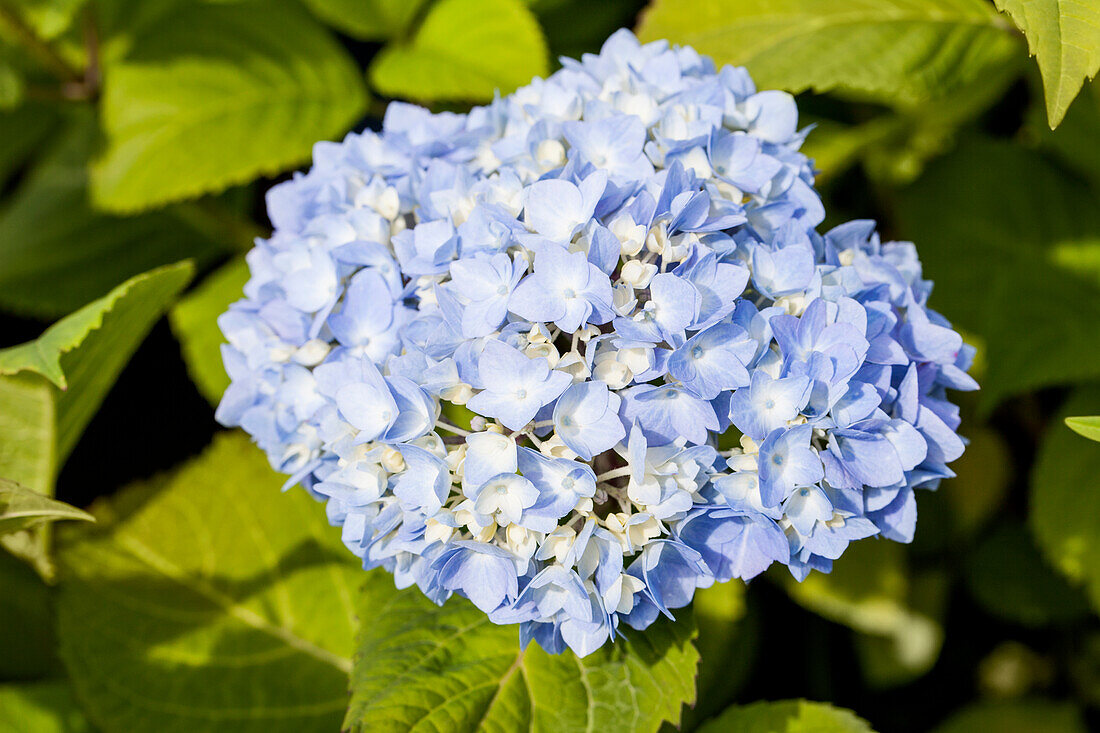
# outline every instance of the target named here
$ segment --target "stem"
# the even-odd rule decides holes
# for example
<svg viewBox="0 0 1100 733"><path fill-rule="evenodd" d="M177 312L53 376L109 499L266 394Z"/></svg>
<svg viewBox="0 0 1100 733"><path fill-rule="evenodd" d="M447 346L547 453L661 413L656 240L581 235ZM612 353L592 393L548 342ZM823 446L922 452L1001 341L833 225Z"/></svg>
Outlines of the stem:
<svg viewBox="0 0 1100 733"><path fill-rule="evenodd" d="M53 46L39 36L25 21L8 0L0 0L0 23L6 26L19 42L62 82L83 85L84 81L83 73L61 56Z"/></svg>
<svg viewBox="0 0 1100 733"><path fill-rule="evenodd" d="M621 467L608 471L597 476L596 479L597 483L608 481L614 479L628 476L631 474L631 470L630 466L621 466Z"/></svg>
<svg viewBox="0 0 1100 733"><path fill-rule="evenodd" d="M439 428L448 432L450 432L460 436L468 436L472 434L470 431L463 429L441 420L437 420L435 423L435 427Z"/></svg>

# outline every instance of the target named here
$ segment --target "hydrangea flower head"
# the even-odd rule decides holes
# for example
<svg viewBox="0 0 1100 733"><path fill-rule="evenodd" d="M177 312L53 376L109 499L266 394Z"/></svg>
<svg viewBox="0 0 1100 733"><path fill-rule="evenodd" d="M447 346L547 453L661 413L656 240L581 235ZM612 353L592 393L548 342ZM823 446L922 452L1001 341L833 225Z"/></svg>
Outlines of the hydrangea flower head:
<svg viewBox="0 0 1100 733"><path fill-rule="evenodd" d="M270 190L267 201L275 232L251 251L245 297L220 318L231 382L217 418L249 432L277 469L327 502L328 517L366 568L386 567L400 587L414 585L438 603L458 592L500 624L519 623L522 642L587 655L629 626L640 629L690 602L696 588L756 576L776 561L801 580L814 568L827 573L851 541L877 535L907 543L917 520L914 489L935 487L965 448L946 390L978 388L966 372L973 354L943 317L926 307L930 289L911 243L881 242L871 221L855 221L818 234L824 216L792 97L780 91L757 91L744 69L716 67L691 49L639 41L621 30L600 51L468 114L437 113L392 102L380 130L316 145L312 170Z"/></svg>

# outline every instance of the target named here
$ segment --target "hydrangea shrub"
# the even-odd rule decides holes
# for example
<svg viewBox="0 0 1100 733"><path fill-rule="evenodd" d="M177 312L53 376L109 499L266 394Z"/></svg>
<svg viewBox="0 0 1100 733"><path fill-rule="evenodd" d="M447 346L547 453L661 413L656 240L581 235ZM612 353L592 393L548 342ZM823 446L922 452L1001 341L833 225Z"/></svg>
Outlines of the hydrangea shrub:
<svg viewBox="0 0 1100 733"><path fill-rule="evenodd" d="M826 573L850 542L877 535L907 543L916 529L916 488L935 488L965 448L946 389L977 389L966 372L973 354L944 318L927 307L930 291L912 243L881 242L871 221L853 221L818 234L826 213L816 192L793 97L781 91L757 91L745 69L716 66L689 48L640 42L621 30L601 50L468 114L438 113L395 101L380 130L316 145L312 170L270 190L267 203L275 234L251 250L245 297L220 318L230 384L217 413L222 424L245 428L280 472L327 502L328 517L366 568L385 566L400 587L414 585L439 604L458 592L500 624L520 624L521 641L585 655L617 636L623 624L640 629L690 602L696 588L755 576L779 561L799 580L815 568Z"/></svg>

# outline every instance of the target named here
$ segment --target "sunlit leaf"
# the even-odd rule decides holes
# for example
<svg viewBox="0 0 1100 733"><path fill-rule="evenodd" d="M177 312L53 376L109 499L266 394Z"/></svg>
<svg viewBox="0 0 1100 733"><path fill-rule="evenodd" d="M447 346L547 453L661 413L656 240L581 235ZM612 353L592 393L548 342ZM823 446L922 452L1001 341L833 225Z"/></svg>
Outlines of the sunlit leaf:
<svg viewBox="0 0 1100 733"><path fill-rule="evenodd" d="M681 706L695 699L694 676L699 655L691 642L696 630L689 611L675 624L663 618L643 633L633 633L581 659L569 651L551 656L532 642L525 651L519 648L518 626L497 626L470 603L456 596L439 608L415 588L395 591L391 575L377 570L367 577L358 604L360 631L345 727L353 731L472 730L570 733L574 731L657 731L663 720L678 722Z"/></svg>
<svg viewBox="0 0 1100 733"><path fill-rule="evenodd" d="M249 276L247 264L242 258L233 261L215 272L177 304L169 314L172 329L180 343L181 351L192 379L205 398L215 405L220 401L230 381L223 364L220 349L225 340L217 324L217 318L228 309L229 305L242 297L243 287Z"/></svg>
<svg viewBox="0 0 1100 733"><path fill-rule="evenodd" d="M1008 24L983 0L748 0L655 0L642 17L639 33L643 40L664 39L693 46L699 52L712 56L716 62L747 66L759 88L782 88L795 93L809 89L820 92L837 90L891 103L912 106L977 80L997 69L1020 51Z"/></svg>
<svg viewBox="0 0 1100 733"><path fill-rule="evenodd" d="M57 681L0 685L0 729L10 733L93 733L94 729L81 710L67 681Z"/></svg>
<svg viewBox="0 0 1100 733"><path fill-rule="evenodd" d="M336 730L345 709L355 622L354 589L363 572L326 520L324 508L303 491L278 492L282 481L242 434L220 434L209 449L170 477L128 516L114 523L109 531L69 532L58 556L64 572L60 586L58 628L62 658L94 721L106 730L248 732Z"/></svg>
<svg viewBox="0 0 1100 733"><path fill-rule="evenodd" d="M1027 37L1030 53L1036 57L1043 79L1049 125L1053 129L1058 125L1087 77L1091 79L1100 69L1100 6L1091 0L995 0L996 6L1010 15Z"/></svg>
<svg viewBox="0 0 1100 733"><path fill-rule="evenodd" d="M548 71L546 43L536 20L521 0L440 0L433 6L410 42L390 44L372 61L369 78L376 89L390 96L403 96L421 100L454 100L489 101L496 90L506 94Z"/></svg>
<svg viewBox="0 0 1100 733"><path fill-rule="evenodd" d="M408 32L413 21L427 0L305 0L306 5L320 18L330 25L355 38L366 40L382 40L397 37Z"/></svg>
<svg viewBox="0 0 1100 733"><path fill-rule="evenodd" d="M124 58L107 69L102 113L109 146L93 171L93 195L99 205L115 211L133 211L220 190L262 175L275 174L308 160L314 142L342 135L354 124L366 105L364 84L351 58L318 23L289 0L253 1L226 3L185 3L163 14L134 40Z"/></svg>
<svg viewBox="0 0 1100 733"><path fill-rule="evenodd" d="M1100 441L1100 416L1091 416L1087 417L1066 417L1065 424L1079 434L1094 441Z"/></svg>
<svg viewBox="0 0 1100 733"><path fill-rule="evenodd" d="M869 725L852 712L823 703L800 700L773 702L758 702L747 705L730 707L720 715L698 729L699 733L873 733Z"/></svg>

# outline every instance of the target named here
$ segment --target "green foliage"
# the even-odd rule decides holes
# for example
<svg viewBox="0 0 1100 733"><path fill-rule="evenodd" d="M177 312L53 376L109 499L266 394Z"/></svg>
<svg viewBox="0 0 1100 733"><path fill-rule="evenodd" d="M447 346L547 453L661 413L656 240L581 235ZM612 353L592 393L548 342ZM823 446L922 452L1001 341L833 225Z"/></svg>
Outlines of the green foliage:
<svg viewBox="0 0 1100 733"><path fill-rule="evenodd" d="M1100 67L1100 5L1082 0L651 0L443 0L0 0L0 309L56 325L3 320L0 354L0 546L0 566L0 731L262 731L359 730L647 730L867 732L869 726L847 710L799 700L726 706L776 695L849 700L884 729L911 730L947 718L936 733L977 730L1077 733L1086 729L1080 706L1100 704L1100 638L1089 631L1089 603L1100 609L1100 447L1072 433L1100 441L1100 416L1100 400L1100 388L1074 386L1100 378L1100 83L1081 84ZM798 92L803 124L816 124L803 149L816 160L830 217L878 217L884 233L917 242L936 307L978 343L980 394L963 398L963 432L971 444L938 493L920 495L921 526L911 547L871 539L851 546L831 574L781 582L787 593L736 582L699 590L692 608L585 658L519 649L516 627L494 625L459 597L440 608L380 571L364 574L306 491L277 492L282 481L240 434L220 434L201 456L94 505L95 525L50 520L88 515L52 498L61 468L135 349L166 310L192 381L213 405L226 389L216 317L239 297L248 272L239 251L268 229L260 212L265 180L307 162L313 142L380 123L383 107L368 105L367 90L459 111L548 72L556 55L594 52L613 29L638 25L641 36L688 43L722 63L747 64L759 85ZM983 690L1019 699L969 704L952 715L912 687L879 697L879 688L910 683L932 667L962 681L977 673ZM214 427L177 409L178 364L135 378L159 386L144 429L201 433ZM847 627L862 677L834 688L829 677L852 670L832 639L804 641L810 613ZM113 488L95 470L74 476L75 460L57 488L70 504ZM113 408L99 430L120 448L78 462L129 460L131 437ZM1027 647L986 637L1005 626L1028 634ZM195 268L201 272L233 255L177 303ZM1027 699L1050 681L1065 701ZM467 427L472 412L449 405L445 419ZM975 624L987 624L976 645L965 643ZM995 420L977 424L973 413L995 409ZM991 688L988 676L1018 673ZM55 569L54 534L63 538Z"/></svg>
<svg viewBox="0 0 1100 733"><path fill-rule="evenodd" d="M935 729L934 733L970 733L974 731L996 731L1000 733L1084 733L1087 729L1080 712L1073 705L1042 700L1024 700L1020 701L979 703L966 708L952 716L945 722Z"/></svg>
<svg viewBox="0 0 1100 733"><path fill-rule="evenodd" d="M49 328L36 340L21 345L0 350L0 374L9 375L24 371L36 372L46 378L60 389L67 390L69 385L61 366L62 357L83 345L92 333L103 330L106 316L133 320L163 311L164 304L171 301L190 280L194 269L189 262L159 271L137 276L116 288L104 297L93 302L59 321ZM137 324L127 323L125 331L142 331ZM144 330L151 326L150 321Z"/></svg>
<svg viewBox="0 0 1100 733"><path fill-rule="evenodd" d="M872 733L870 726L850 711L821 703L801 700L774 702L759 702L744 706L733 706L699 729L699 733Z"/></svg>
<svg viewBox="0 0 1100 733"><path fill-rule="evenodd" d="M204 454L181 467L132 513L105 532L83 532L65 541L58 557L65 573L60 588L58 630L62 655L79 694L97 724L107 730L210 731L327 731L335 729L343 715L355 623L354 588L362 572L327 524L317 504L302 490L279 494L280 480L242 434L221 434Z"/></svg>
<svg viewBox="0 0 1100 733"><path fill-rule="evenodd" d="M0 351L0 474L47 497L53 495L55 476L129 358L151 328L191 278L194 266L187 261L134 277L104 297L51 327L39 340ZM52 578L48 528L39 526L0 537L0 542L10 551L34 564L44 578ZM46 378L67 389L62 393L46 382Z"/></svg>
<svg viewBox="0 0 1100 733"><path fill-rule="evenodd" d="M1089 0L995 0L996 7L1012 16L1017 26L1026 34L1030 53L1036 57L1044 84L1047 115L1051 129L1056 128L1083 84L1085 77L1092 78L1100 68L1100 6Z"/></svg>
<svg viewBox="0 0 1100 733"><path fill-rule="evenodd" d="M68 682L58 681L27 684L0 684L0 728L7 733L93 733L94 729L79 707Z"/></svg>
<svg viewBox="0 0 1100 733"><path fill-rule="evenodd" d="M936 287L930 304L986 341L988 372L982 384L981 402L988 409L1006 396L1040 387L1100 377L1100 363L1093 356L1096 342L1100 342L1100 284L1075 275L1056 260L1056 245L1085 241L1100 235L1100 209L1096 192L1067 177L1043 155L1009 144L971 137L951 155L936 162L916 184L901 193L898 209L904 237L918 242L925 272L935 277Z"/></svg>
<svg viewBox="0 0 1100 733"><path fill-rule="evenodd" d="M344 134L364 110L366 96L361 79L349 57L328 34L290 0L270 0L214 4L186 3L163 15L136 39L124 58L107 69L102 113L109 146L94 168L93 193L97 204L115 211L133 211L196 196L291 168L307 160L314 142Z"/></svg>
<svg viewBox="0 0 1100 733"><path fill-rule="evenodd" d="M968 560L967 571L969 589L976 599L990 614L1027 626L1038 627L1072 621L1088 613L1088 605L1080 591L1071 587L1040 557L1024 527L1014 523L1007 523L997 529L978 546Z"/></svg>
<svg viewBox="0 0 1100 733"><path fill-rule="evenodd" d="M1065 424L1079 434L1094 441L1100 441L1100 416L1091 416L1087 417L1069 417L1065 418Z"/></svg>
<svg viewBox="0 0 1100 733"><path fill-rule="evenodd" d="M170 324L180 343L182 354L192 379L203 395L214 405L218 403L229 384L220 353L220 346L225 342L217 323L218 316L226 311L230 304L240 299L243 287L248 278L248 268L241 257L231 262L214 273L178 303L169 314Z"/></svg>
<svg viewBox="0 0 1100 733"><path fill-rule="evenodd" d="M644 41L661 38L692 45L698 52L713 56L716 62L747 66L759 88L782 88L795 93L810 89L819 92L834 90L891 104L913 106L988 75L1017 53L1017 43L994 9L981 0L719 0L656 0L642 18L639 32Z"/></svg>
<svg viewBox="0 0 1100 733"><path fill-rule="evenodd" d="M310 7L319 18L352 37L364 40L382 40L401 37L407 34L414 20L423 7L430 0L305 0L306 5Z"/></svg>
<svg viewBox="0 0 1100 733"><path fill-rule="evenodd" d="M6 553L0 551L0 587L4 591L0 596L0 681L29 681L55 678L63 674L63 668L56 650L52 589L26 564Z"/></svg>
<svg viewBox="0 0 1100 733"><path fill-rule="evenodd" d="M1100 608L1100 445L1081 440L1069 431L1060 428L1060 421L1052 424L1041 446L1032 475L1030 524L1038 545L1049 560L1072 580L1083 584L1095 608ZM1100 390L1090 387L1078 389L1063 409L1063 413L1100 412Z"/></svg>
<svg viewBox="0 0 1100 733"><path fill-rule="evenodd" d="M51 494L56 470L56 414L53 390L46 382L30 374L0 378L0 475L44 494Z"/></svg>
<svg viewBox="0 0 1100 733"><path fill-rule="evenodd" d="M0 535L26 529L48 522L66 520L94 521L94 517L81 510L64 503L51 499L11 481L0 478Z"/></svg>
<svg viewBox="0 0 1100 733"><path fill-rule="evenodd" d="M488 101L498 89L503 95L547 72L546 43L535 18L520 0L439 0L432 8L409 42L388 45L374 60L370 68L371 83L382 93L392 96L404 96L419 100L451 100Z"/></svg>
<svg viewBox="0 0 1100 733"><path fill-rule="evenodd" d="M19 15L33 30L46 39L52 39L62 34L72 24L75 17L87 0L14 0L14 5Z"/></svg>
<svg viewBox="0 0 1100 733"><path fill-rule="evenodd" d="M99 297L124 280L145 271L190 257L204 263L219 251L220 246L181 218L178 209L125 218L94 212L87 203L87 162L98 135L88 110L79 110L62 136L53 145L0 212L0 306L48 319L66 314ZM39 124L32 116L17 124Z"/></svg>
<svg viewBox="0 0 1100 733"><path fill-rule="evenodd" d="M784 582L793 600L824 617L847 626L863 635L882 643L866 645L861 650L866 656L864 673L877 673L884 684L910 679L927 671L937 660L943 641L942 617L945 594L945 579L937 573L919 575L908 570L905 548L892 542L870 540L851 544L829 574L813 573L800 584L784 574Z"/></svg>
<svg viewBox="0 0 1100 733"><path fill-rule="evenodd" d="M357 652L351 678L351 699L344 725L352 731L405 731L410 729L512 731L656 731L664 720L678 723L681 705L694 703L694 675L699 655L691 641L696 630L689 611L676 624L662 619L644 633L633 634L582 659L569 652L551 656L533 643L521 651L516 626L497 626L468 602L456 596L439 608L415 588L397 591L389 574L377 571L367 576L357 606L360 625Z"/></svg>

